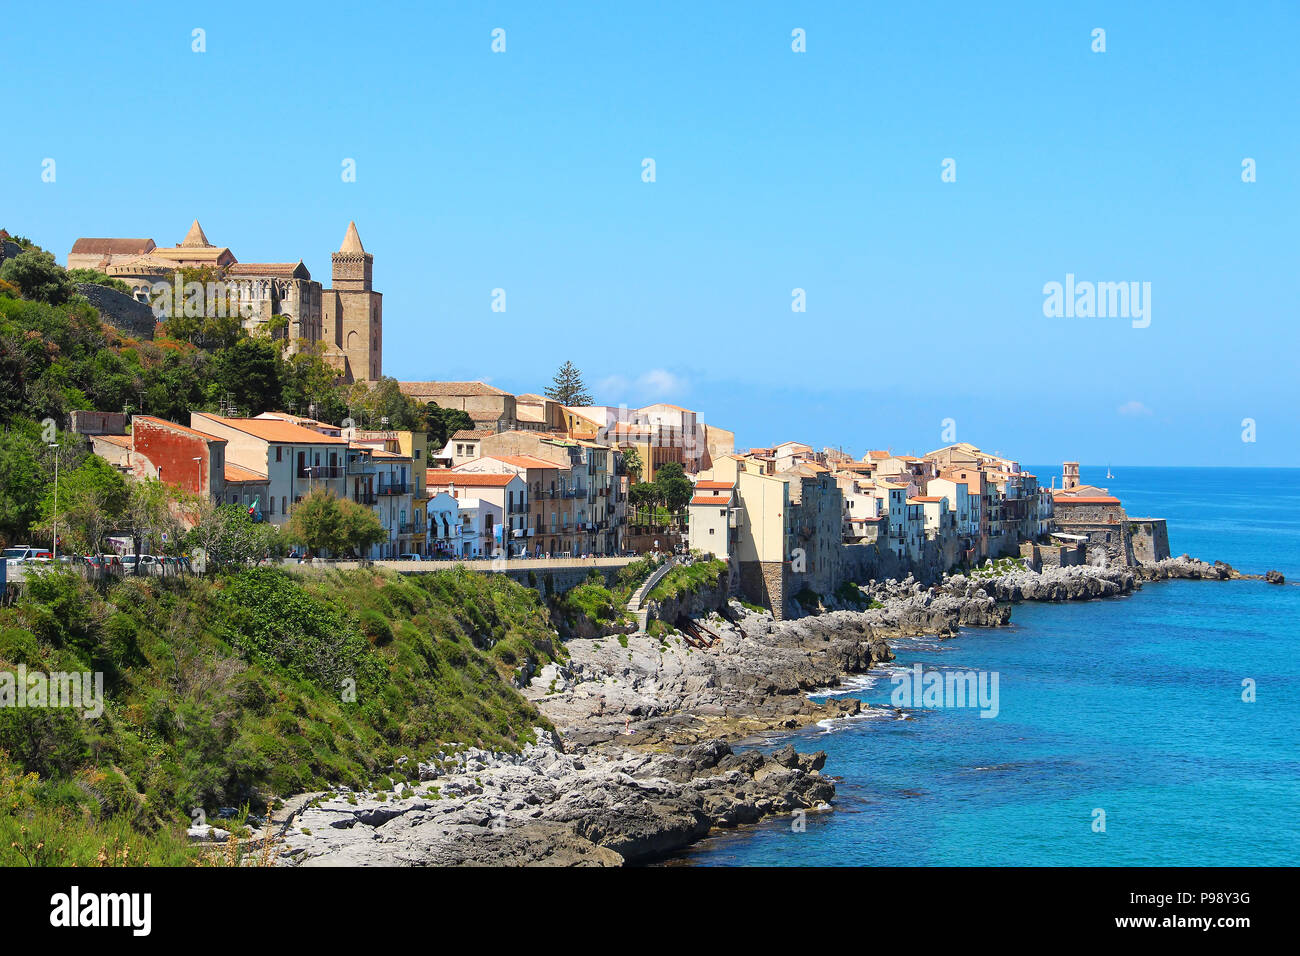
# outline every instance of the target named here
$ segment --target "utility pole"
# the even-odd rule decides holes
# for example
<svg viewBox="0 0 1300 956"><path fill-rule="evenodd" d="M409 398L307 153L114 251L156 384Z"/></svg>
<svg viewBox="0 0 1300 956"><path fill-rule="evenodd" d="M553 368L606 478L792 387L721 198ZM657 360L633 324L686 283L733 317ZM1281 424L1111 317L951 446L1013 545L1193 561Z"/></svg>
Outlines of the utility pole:
<svg viewBox="0 0 1300 956"><path fill-rule="evenodd" d="M57 561L57 530L58 508L58 482L59 460L59 453L61 446L57 443L52 443L48 446L55 450L54 495L53 540L52 553L54 561Z"/></svg>

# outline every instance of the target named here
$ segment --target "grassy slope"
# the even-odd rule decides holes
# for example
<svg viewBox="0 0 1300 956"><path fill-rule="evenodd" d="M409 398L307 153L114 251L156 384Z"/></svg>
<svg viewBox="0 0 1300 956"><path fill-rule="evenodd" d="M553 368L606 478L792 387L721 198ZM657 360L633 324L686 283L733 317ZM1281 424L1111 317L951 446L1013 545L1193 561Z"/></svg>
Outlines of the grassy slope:
<svg viewBox="0 0 1300 956"><path fill-rule="evenodd" d="M185 858L178 835L194 809L249 804L257 811L272 797L339 784L357 786L388 778L397 756L423 760L450 743L514 750L546 722L509 684L519 669L562 656L537 593L503 578L453 570L411 577L370 570L316 572L304 578L257 568L223 580L131 578L100 592L73 576L55 575L32 587L19 606L0 612L0 671L24 664L33 672L103 670L107 703L103 717L89 721L68 710L0 708L0 865L31 862L41 837L64 853L57 862L92 863L98 847L136 834L135 852L159 864ZM75 839L62 824L77 822Z"/></svg>
<svg viewBox="0 0 1300 956"><path fill-rule="evenodd" d="M675 598L684 593L698 593L702 588L715 586L718 578L726 569L726 563L716 558L706 561L698 561L689 566L678 565L673 568L657 583L648 596L649 601L663 602Z"/></svg>

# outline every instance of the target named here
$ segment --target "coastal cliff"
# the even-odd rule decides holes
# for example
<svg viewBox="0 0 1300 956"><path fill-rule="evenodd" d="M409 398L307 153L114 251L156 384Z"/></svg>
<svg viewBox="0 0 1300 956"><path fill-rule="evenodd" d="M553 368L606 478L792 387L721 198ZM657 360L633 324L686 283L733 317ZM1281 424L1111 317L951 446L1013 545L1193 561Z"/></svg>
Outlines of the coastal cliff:
<svg viewBox="0 0 1300 956"><path fill-rule="evenodd" d="M837 609L782 622L733 600L710 608L680 631L569 639L566 660L545 663L522 691L555 728L516 755L471 749L398 771L392 791L351 791L343 787L297 799L277 815L284 837L280 860L291 865L619 865L653 860L693 844L714 828L749 824L771 815L828 808L836 793L833 780L822 775L825 754L798 755L790 745L772 754L732 751L731 742L831 719L893 713L852 699L811 699L810 692L838 687L843 679L893 659L889 640L920 635L955 636L960 628L1006 626L1014 602L1091 600L1129 595L1148 581L1184 579L1225 580L1243 576L1224 563L1200 562L1185 556L1143 566L1050 568L1033 573L1012 562L925 585L912 577L873 583L844 598L866 610Z"/></svg>

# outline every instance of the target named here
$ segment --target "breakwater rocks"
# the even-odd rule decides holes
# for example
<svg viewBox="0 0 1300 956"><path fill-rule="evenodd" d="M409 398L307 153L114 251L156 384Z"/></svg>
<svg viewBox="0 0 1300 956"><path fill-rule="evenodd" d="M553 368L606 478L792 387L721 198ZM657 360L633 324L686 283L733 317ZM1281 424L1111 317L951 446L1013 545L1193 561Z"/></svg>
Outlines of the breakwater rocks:
<svg viewBox="0 0 1300 956"><path fill-rule="evenodd" d="M617 752L563 752L553 738L517 754L493 754L473 749L453 756L448 767L420 766L421 783L412 790L359 794L344 790L306 797L282 815L281 863L306 866L553 865L613 866L653 859L692 844L714 828L753 823L768 815L824 808L834 795L834 784L820 773L825 754L800 755L790 746L766 756L754 751L737 754L724 742L715 740L671 753Z"/></svg>

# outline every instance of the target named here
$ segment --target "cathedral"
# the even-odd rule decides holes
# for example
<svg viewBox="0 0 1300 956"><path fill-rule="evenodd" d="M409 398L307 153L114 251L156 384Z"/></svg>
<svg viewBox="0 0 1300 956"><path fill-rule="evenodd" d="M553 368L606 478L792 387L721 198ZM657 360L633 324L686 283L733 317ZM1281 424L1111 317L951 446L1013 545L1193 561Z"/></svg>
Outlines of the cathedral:
<svg viewBox="0 0 1300 956"><path fill-rule="evenodd" d="M159 247L150 239L118 238L79 238L67 258L67 269L92 269L126 282L138 300L154 303L159 283L173 283L180 269L203 269L222 283L232 305L237 301L245 329L251 333L262 331L287 338L290 352L319 342L325 360L335 367L346 382L379 380L382 368L382 294L372 290L373 255L365 251L354 222L350 222L339 250L332 254L332 288L325 288L312 278L304 262L240 263L229 248L211 245L196 219L182 242L173 247Z"/></svg>

